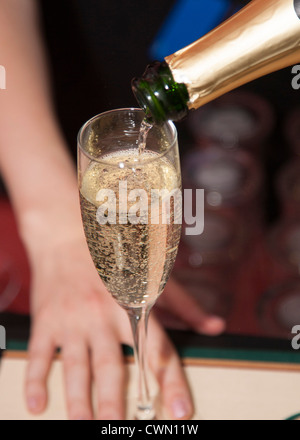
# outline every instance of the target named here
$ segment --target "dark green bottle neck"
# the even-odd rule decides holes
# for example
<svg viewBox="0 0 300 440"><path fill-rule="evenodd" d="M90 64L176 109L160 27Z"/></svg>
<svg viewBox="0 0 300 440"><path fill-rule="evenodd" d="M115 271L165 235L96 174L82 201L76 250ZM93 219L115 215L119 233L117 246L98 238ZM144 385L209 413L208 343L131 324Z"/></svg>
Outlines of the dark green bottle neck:
<svg viewBox="0 0 300 440"><path fill-rule="evenodd" d="M187 115L188 111L187 103L189 99L188 91L185 84L175 82L171 72L166 62L161 63L156 61L149 65L141 78L134 78L132 81L132 90L141 108L145 111L146 117L149 122L160 123L166 122L167 120L178 121L182 119Z"/></svg>

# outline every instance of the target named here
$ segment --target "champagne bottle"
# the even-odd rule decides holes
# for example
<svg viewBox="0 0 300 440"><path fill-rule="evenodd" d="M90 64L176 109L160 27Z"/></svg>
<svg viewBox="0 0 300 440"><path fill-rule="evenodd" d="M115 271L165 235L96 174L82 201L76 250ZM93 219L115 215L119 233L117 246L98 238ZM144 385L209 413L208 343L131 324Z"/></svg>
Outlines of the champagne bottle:
<svg viewBox="0 0 300 440"><path fill-rule="evenodd" d="M155 62L149 65L141 78L133 78L132 83L133 92L139 104L144 110L149 121L159 123L169 120L178 121L187 115L189 110L196 109L214 99L248 82L275 71L300 62L300 0L252 0L249 4L219 26L195 42L165 58L163 62Z"/></svg>

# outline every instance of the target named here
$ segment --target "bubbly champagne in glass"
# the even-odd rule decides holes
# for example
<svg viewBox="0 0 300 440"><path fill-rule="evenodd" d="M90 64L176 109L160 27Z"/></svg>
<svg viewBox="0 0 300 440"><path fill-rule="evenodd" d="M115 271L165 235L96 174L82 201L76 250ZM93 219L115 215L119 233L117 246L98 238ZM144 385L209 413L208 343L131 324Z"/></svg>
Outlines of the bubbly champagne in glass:
<svg viewBox="0 0 300 440"><path fill-rule="evenodd" d="M151 308L163 290L171 272L176 257L181 231L181 176L176 131L174 125L170 122L161 126L148 127L148 135L141 149L140 128L144 115L141 110L125 109L107 112L94 118L83 126L79 134L79 152L78 161L80 202L84 229L90 253L96 268L108 291L127 312L132 326L135 352L140 375L138 404L136 414L137 419L155 419L155 412L149 394L145 371L145 342L148 316Z"/></svg>

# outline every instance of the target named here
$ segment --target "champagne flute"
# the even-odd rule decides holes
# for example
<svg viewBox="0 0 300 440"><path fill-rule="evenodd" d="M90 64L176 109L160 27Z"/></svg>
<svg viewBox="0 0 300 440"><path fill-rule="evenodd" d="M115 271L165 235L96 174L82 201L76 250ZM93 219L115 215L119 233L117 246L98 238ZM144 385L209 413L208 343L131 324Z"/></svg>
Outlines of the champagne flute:
<svg viewBox="0 0 300 440"><path fill-rule="evenodd" d="M139 420L150 420L156 418L154 405L150 397L147 379L146 345L147 325L150 310L163 290L171 272L176 257L181 231L181 173L176 129L172 122L154 126L150 129L144 122L144 112L140 109L119 109L103 113L89 120L81 129L78 136L78 172L81 212L86 239L95 266L107 289L120 306L126 310L132 327L135 358L139 373L138 390L138 398L135 418Z"/></svg>

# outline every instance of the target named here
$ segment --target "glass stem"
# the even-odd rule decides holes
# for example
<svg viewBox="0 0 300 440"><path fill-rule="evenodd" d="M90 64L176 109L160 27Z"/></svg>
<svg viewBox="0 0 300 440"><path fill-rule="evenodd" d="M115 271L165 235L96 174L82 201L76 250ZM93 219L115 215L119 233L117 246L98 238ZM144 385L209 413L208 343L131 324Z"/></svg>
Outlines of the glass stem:
<svg viewBox="0 0 300 440"><path fill-rule="evenodd" d="M138 386L138 399L136 412L135 416L137 420L153 420L155 416L155 413L152 402L150 398L147 379L147 368L146 349L147 329L149 313L151 309L151 305L146 307L128 310L128 313L133 333L134 349L135 360L139 375Z"/></svg>

